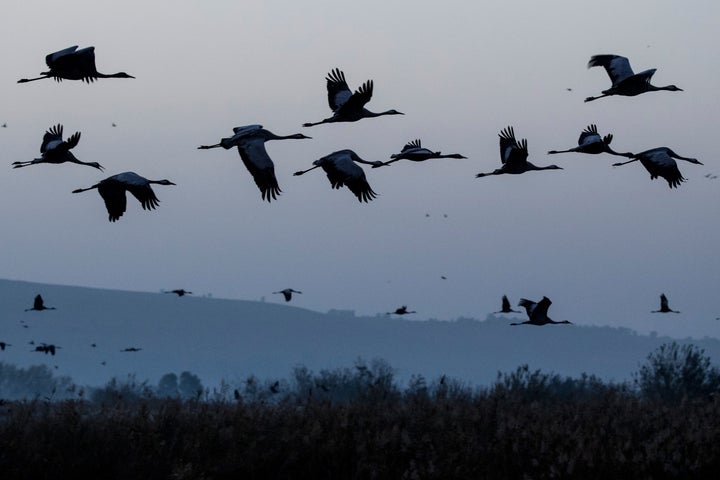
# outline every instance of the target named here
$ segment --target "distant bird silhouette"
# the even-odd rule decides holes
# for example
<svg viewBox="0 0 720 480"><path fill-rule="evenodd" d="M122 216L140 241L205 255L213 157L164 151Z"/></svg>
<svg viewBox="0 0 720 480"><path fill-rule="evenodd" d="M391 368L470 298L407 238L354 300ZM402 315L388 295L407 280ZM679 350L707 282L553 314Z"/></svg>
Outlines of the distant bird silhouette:
<svg viewBox="0 0 720 480"><path fill-rule="evenodd" d="M12 346L12 345L3 341L0 341L0 350L4 351L8 346Z"/></svg>
<svg viewBox="0 0 720 480"><path fill-rule="evenodd" d="M114 127L116 127L117 126L115 122L112 122L111 126Z"/></svg>
<svg viewBox="0 0 720 480"><path fill-rule="evenodd" d="M608 134L602 138L599 134L595 124L591 124L581 132L578 142L578 146L565 150L554 150L548 151L548 154L554 154L571 152L592 154L607 153L614 155L632 158L633 154L629 152L623 153L616 152L609 146L613 138L613 134Z"/></svg>
<svg viewBox="0 0 720 480"><path fill-rule="evenodd" d="M62 348L59 346L57 346L53 344L48 344L42 343L41 345L37 345L33 351L38 352L40 352L46 354L50 353L53 357L56 353L56 350Z"/></svg>
<svg viewBox="0 0 720 480"><path fill-rule="evenodd" d="M502 298L502 304L501 309L500 311L492 312L495 313L521 313L520 311L516 311L512 309L508 298L505 294Z"/></svg>
<svg viewBox="0 0 720 480"><path fill-rule="evenodd" d="M29 311L33 310L37 311L48 310L54 310L57 308L53 307L47 307L44 305L44 301L41 295L37 294L34 299L33 306L32 308L25 309L25 311Z"/></svg>
<svg viewBox="0 0 720 480"><path fill-rule="evenodd" d="M314 123L304 123L303 127L309 127L325 123L348 122L354 122L364 118L376 117L386 115L402 115L404 114L393 109L378 113L372 112L366 109L365 106L371 99L373 91L373 81L369 80L364 83L353 94L346 81L344 73L336 67L326 76L329 108L333 111L333 116Z"/></svg>
<svg viewBox="0 0 720 480"><path fill-rule="evenodd" d="M685 179L680 172L677 163L674 159L680 159L691 163L703 165L698 159L683 157L677 154L672 150L666 147L658 147L635 154L631 160L613 164L613 166L621 166L639 160L641 163L651 175L651 180L661 176L667 181L670 188L678 187Z"/></svg>
<svg viewBox="0 0 720 480"><path fill-rule="evenodd" d="M273 294L281 294L283 295L286 302L290 301L292 297L292 293L296 293L301 294L303 293L300 291L295 290L291 288L287 288L280 291L273 292Z"/></svg>
<svg viewBox="0 0 720 480"><path fill-rule="evenodd" d="M123 349L122 348L121 352L137 352L142 350L142 348L132 347L128 347Z"/></svg>
<svg viewBox="0 0 720 480"><path fill-rule="evenodd" d="M460 154L443 154L439 151L435 152L421 146L421 139L417 139L407 143L403 148L400 153L391 155L391 160L382 163L382 165L375 165L371 168L377 168L380 166L386 166L400 160L405 159L416 162L421 162L430 159L452 158L455 159L464 159L468 158Z"/></svg>
<svg viewBox="0 0 720 480"><path fill-rule="evenodd" d="M191 294L194 292L183 290L185 289L174 289L176 290L166 291L162 292L165 293L175 294L179 297L183 297L182 296Z"/></svg>
<svg viewBox="0 0 720 480"><path fill-rule="evenodd" d="M102 171L103 167L98 162L84 162L76 158L70 150L79 144L81 133L77 131L65 141L62 139L63 129L63 125L59 124L51 127L45 132L41 146L41 157L26 162L17 161L12 163L14 169L42 163L53 164L59 164L69 162L93 167Z"/></svg>
<svg viewBox="0 0 720 480"><path fill-rule="evenodd" d="M550 165L542 167L538 167L527 161L528 153L527 144L527 140L523 139L518 142L515 138L513 126L509 126L499 134L500 140L500 148L502 167L489 173L479 173L475 176L478 178L491 175L510 174L521 174L533 170L539 170L560 169L562 168L555 165Z"/></svg>
<svg viewBox="0 0 720 480"><path fill-rule="evenodd" d="M296 176L302 175L316 168L320 167L325 171L333 189L338 189L346 185L358 199L361 202L368 202L377 196L368 183L364 171L357 163L379 166L383 162L375 161L373 162L362 160L354 151L347 149L334 152L313 162L313 167L303 171L298 171L293 174Z"/></svg>
<svg viewBox="0 0 720 480"><path fill-rule="evenodd" d="M3 123L2 126L2 128L7 128L7 123Z"/></svg>
<svg viewBox="0 0 720 480"><path fill-rule="evenodd" d="M591 101L608 96L616 95L627 96L635 96L643 93L662 90L675 91L681 91L683 90L674 85L659 87L650 84L650 80L657 69L651 69L635 74L633 71L627 58L622 56L605 54L592 56L587 65L588 68L599 66L604 67L612 82L612 86L609 89L602 91L602 95L586 98L585 102Z"/></svg>
<svg viewBox="0 0 720 480"><path fill-rule="evenodd" d="M209 149L221 147L225 149L229 149L236 146L244 164L252 176L261 193L262 198L269 202L281 193L274 171L274 164L267 152L264 144L268 141L275 140L298 139L307 139L312 138L299 133L286 136L279 136L265 129L260 125L249 125L233 128L234 136L221 139L220 143L212 145L203 145L197 149Z"/></svg>
<svg viewBox="0 0 720 480"><path fill-rule="evenodd" d="M675 311L669 308L668 300L665 294L661 294L660 297L660 309L658 310L653 311L650 313L680 313L679 311Z"/></svg>
<svg viewBox="0 0 720 480"><path fill-rule="evenodd" d="M416 313L418 312L414 311L408 311L406 305L404 305L391 312L386 312L387 315L391 315L393 314L398 315L402 315Z"/></svg>
<svg viewBox="0 0 720 480"><path fill-rule="evenodd" d="M72 193L78 193L98 188L99 193L103 199L109 216L108 217L109 221L114 222L118 220L126 211L126 191L128 191L140 202L144 210L153 210L159 205L159 201L151 187L151 184L168 185L176 185L168 180L149 180L133 172L124 172L107 178L90 187L73 190Z"/></svg>
<svg viewBox="0 0 720 480"><path fill-rule="evenodd" d="M568 321L554 321L547 316L548 309L552 303L548 297L544 296L539 302L536 302L522 298L517 305L524 307L529 318L527 321L518 323L511 323L510 325L514 326L526 324L531 325L541 326L549 324L572 324Z"/></svg>
<svg viewBox="0 0 720 480"><path fill-rule="evenodd" d="M96 69L95 62L94 47L89 47L78 50L78 46L74 46L52 53L46 56L46 63L49 68L47 72L41 72L40 77L28 79L21 79L17 83L24 83L48 78L52 78L59 82L63 80L80 80L84 82L90 83L100 78L136 78L124 72L120 72L112 74L107 74L99 73Z"/></svg>

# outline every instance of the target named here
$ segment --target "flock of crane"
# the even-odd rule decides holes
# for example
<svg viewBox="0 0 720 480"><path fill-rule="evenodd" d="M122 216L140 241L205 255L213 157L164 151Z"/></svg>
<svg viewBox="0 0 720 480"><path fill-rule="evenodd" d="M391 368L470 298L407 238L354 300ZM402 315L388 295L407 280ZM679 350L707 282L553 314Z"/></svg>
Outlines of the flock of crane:
<svg viewBox="0 0 720 480"><path fill-rule="evenodd" d="M339 150L314 161L312 167L294 173L297 177L317 168L324 169L333 190L345 186L362 202L369 202L377 196L369 184L360 163L375 168L387 166L402 159L419 162L431 159L454 158L467 158L460 154L443 154L423 147L418 138L407 143L399 153L391 155L389 161L366 161L349 149ZM276 200L281 191L274 170L274 165L265 148L265 141L312 138L300 133L285 136L277 135L259 125L247 125L234 128L232 137L222 138L218 144L198 146L199 149L230 148L236 147L244 164L252 176L264 201ZM699 160L678 155L668 147L653 148L639 153L618 153L611 148L612 134L601 137L594 123L581 132L577 146L566 150L550 150L548 154L572 152L594 154L605 153L630 158L626 161L613 164L618 167L639 160L653 178L663 177L671 188L679 186L685 179L680 173L675 158L700 165ZM374 83L369 79L353 92L348 85L344 72L335 67L326 77L328 103L333 115L320 121L303 123L304 128L328 123L353 122L366 118L404 114L394 109L375 113L364 107L372 98ZM130 192L146 210L155 209L160 203L150 185L176 185L168 180L150 180L132 172L123 172L104 179L90 187L73 190L75 194L96 188L104 201L110 222L116 222L125 212L127 207L126 192ZM95 65L94 46L80 49L74 46L46 55L46 63L49 69L36 77L17 81L24 83L50 78L57 80L78 80L90 83L101 78L135 78L124 72L105 74L98 72ZM634 73L627 58L616 55L595 55L589 60L588 67L604 66L613 84L599 96L585 98L586 102L613 95L633 96L647 92L663 90L682 91L674 85L658 87L649 83L656 69ZM80 132L73 133L67 140L63 140L63 125L57 125L48 129L43 138L40 158L29 161L13 163L14 169L44 163L75 163L103 170L98 162L84 162L76 158L71 151L80 141ZM534 170L553 170L562 168L555 165L537 166L528 161L527 139L517 140L513 128L509 126L500 132L501 167L489 173L477 173L477 177L504 174L520 174Z"/></svg>
<svg viewBox="0 0 720 480"><path fill-rule="evenodd" d="M432 159L465 159L460 153L446 154L423 147L420 139L407 142L400 152L392 155L388 161L366 161L349 149L339 150L314 161L311 167L294 173L297 177L317 168L324 169L333 190L345 186L362 202L369 202L377 196L369 184L361 164L376 168L385 167L401 160L420 162ZM259 125L247 125L234 128L233 135L211 145L201 145L197 149L231 148L236 147L243 162L260 191L262 199L269 202L281 194L273 163L265 148L265 143L272 140L307 139L312 138L300 133L283 136L275 134ZM595 124L591 124L581 132L577 146L563 150L550 150L548 154L571 153L599 154L605 153L629 159L612 165L619 166L639 161L654 179L660 176L667 181L670 188L677 187L685 180L677 166L676 159L702 165L697 159L681 156L666 147L653 148L637 153L615 151L610 146L614 135L601 136ZM404 114L393 109L376 113L364 108L372 98L374 83L369 79L353 92L348 86L344 72L336 68L326 76L327 96L332 115L320 121L303 123L303 127L342 122L354 122L366 118ZM132 194L145 210L154 210L160 203L150 185L176 185L168 180L150 180L132 172L123 172L106 178L89 187L74 189L72 194L97 189L106 206L109 221L116 222L127 210L126 192ZM96 71L94 47L80 49L74 46L46 55L48 69L37 77L17 81L24 83L50 78L59 82L63 80L78 80L89 83L101 78L135 78L127 73L104 74ZM656 69L634 73L627 58L616 55L596 55L591 57L587 67L604 67L613 85L600 95L586 98L586 102L613 95L632 96L654 91L682 91L674 85L658 87L649 83ZM59 124L48 129L42 139L40 159L13 162L13 169L46 163L54 164L73 163L104 170L100 163L80 161L71 152L80 142L80 131L63 140L63 126ZM562 168L555 165L537 166L528 161L527 139L518 140L511 125L499 133L501 167L491 172L478 173L476 177L506 174L520 174L535 170L556 170ZM529 320L511 325L570 324L568 321L555 322L546 315L552 302L544 296L538 303L522 298L517 306L524 307ZM509 300L504 295L499 313L519 312L512 310ZM272 293L283 295L286 301L290 301L293 293L303 293L291 288ZM667 299L663 293L659 313L676 312L669 309ZM39 294L31 310L53 309L44 306L42 298ZM404 315L414 312L403 306L388 314ZM55 354L54 348L42 344L36 350ZM191 292L179 289L165 292L182 296Z"/></svg>

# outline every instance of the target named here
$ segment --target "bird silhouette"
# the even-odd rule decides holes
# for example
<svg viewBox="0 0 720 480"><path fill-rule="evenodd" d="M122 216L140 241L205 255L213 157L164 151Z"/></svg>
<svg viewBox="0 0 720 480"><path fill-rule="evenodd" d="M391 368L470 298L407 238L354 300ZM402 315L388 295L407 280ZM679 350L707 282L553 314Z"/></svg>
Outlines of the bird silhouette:
<svg viewBox="0 0 720 480"><path fill-rule="evenodd" d="M499 139L502 167L489 173L479 173L475 176L478 178L491 175L510 174L521 174L533 170L539 170L560 169L562 168L555 165L550 165L542 167L538 167L527 161L528 153L527 144L527 140L523 139L518 142L515 138L514 130L512 126L503 129L499 135Z"/></svg>
<svg viewBox="0 0 720 480"><path fill-rule="evenodd" d="M650 313L681 313L678 311L676 311L669 308L668 300L665 294L664 293L660 295L660 309L658 310L653 311Z"/></svg>
<svg viewBox="0 0 720 480"><path fill-rule="evenodd" d="M391 312L386 312L387 315L393 315L391 314L402 315L416 313L418 312L414 311L408 311L406 305L404 305Z"/></svg>
<svg viewBox="0 0 720 480"><path fill-rule="evenodd" d="M293 174L296 176L302 175L316 168L320 167L325 171L333 189L338 189L346 185L358 199L361 202L368 202L377 196L368 183L364 171L357 163L379 166L382 162L376 161L372 162L363 160L352 150L346 149L334 152L313 162L313 167L303 171L298 171Z"/></svg>
<svg viewBox="0 0 720 480"><path fill-rule="evenodd" d="M677 163L674 159L680 159L691 163L703 165L698 159L684 157L679 155L669 148L665 147L658 147L635 154L631 160L626 161L613 164L613 166L622 166L639 160L641 163L651 175L651 180L661 176L667 181L670 188L678 187L685 180L678 168Z"/></svg>
<svg viewBox="0 0 720 480"><path fill-rule="evenodd" d="M55 344L48 344L42 343L42 344L35 346L34 350L32 351L36 352L40 352L46 354L50 353L53 357L56 353L56 350L62 348L62 347L54 345Z"/></svg>
<svg viewBox="0 0 720 480"><path fill-rule="evenodd" d="M439 151L435 152L421 146L421 139L416 139L405 144L400 153L391 155L391 160L382 163L382 165L375 165L371 168L377 168L380 166L386 166L400 160L405 159L415 162L421 162L430 159L452 158L455 159L464 159L468 158L460 154L443 154Z"/></svg>
<svg viewBox="0 0 720 480"><path fill-rule="evenodd" d="M30 82L47 78L52 78L59 82L63 80L80 80L84 82L90 83L100 78L136 78L124 72L120 72L112 74L106 74L100 73L96 70L95 61L94 47L89 47L78 50L78 46L74 46L52 53L46 56L46 63L49 68L47 72L41 72L40 77L19 80L18 83L23 83Z"/></svg>
<svg viewBox="0 0 720 480"><path fill-rule="evenodd" d="M607 153L614 155L632 158L633 154L629 152L623 153L619 153L615 151L609 146L613 138L613 134L608 134L604 137L600 137L595 124L591 124L582 131L578 140L578 146L565 150L554 150L548 151L548 154L554 154L571 152L592 154Z"/></svg>
<svg viewBox="0 0 720 480"><path fill-rule="evenodd" d="M300 291L295 290L291 288L287 288L280 291L273 292L273 294L281 294L283 295L286 302L290 301L293 293L302 294L302 292Z"/></svg>
<svg viewBox="0 0 720 480"><path fill-rule="evenodd" d="M166 185L174 185L176 184L168 180L149 180L133 172L124 172L107 178L90 187L73 190L72 193L78 193L94 189L97 189L104 201L108 214L109 221L115 222L125 213L127 201L125 192L128 191L141 203L143 209L148 210L153 210L159 205L159 201L151 187L151 184Z"/></svg>
<svg viewBox="0 0 720 480"><path fill-rule="evenodd" d="M194 292L183 290L185 289L174 289L176 290L166 291L162 292L164 293L168 293L175 294L179 297L183 297L182 296L191 294Z"/></svg>
<svg viewBox="0 0 720 480"><path fill-rule="evenodd" d="M98 162L84 162L76 158L70 150L74 148L79 143L81 132L76 132L65 141L62 139L63 131L63 125L59 124L49 128L44 135L40 151L42 156L26 162L17 161L12 163L14 169L42 163L53 164L59 164L69 162L93 167L102 171L103 167Z"/></svg>
<svg viewBox="0 0 720 480"><path fill-rule="evenodd" d="M502 304L501 309L500 311L492 312L495 313L521 313L520 311L516 311L512 309L508 298L505 294L502 298Z"/></svg>
<svg viewBox="0 0 720 480"><path fill-rule="evenodd" d="M348 86L343 72L336 67L326 76L327 84L328 100L329 106L333 113L331 117L313 123L309 122L302 125L305 127L309 127L325 123L346 122L354 122L364 118L376 117L386 115L402 115L404 114L393 109L377 113L366 110L365 105L370 101L373 91L373 81L369 80L364 83L353 94Z"/></svg>
<svg viewBox="0 0 720 480"><path fill-rule="evenodd" d="M517 305L524 307L529 318L529 320L518 323L511 323L510 325L514 326L526 324L530 325L541 326L549 324L572 324L568 321L554 321L547 316L548 309L552 303L548 297L544 296L539 302L536 302L522 298Z"/></svg>
<svg viewBox="0 0 720 480"><path fill-rule="evenodd" d="M8 346L12 346L12 345L3 341L0 341L0 350L4 351Z"/></svg>
<svg viewBox="0 0 720 480"><path fill-rule="evenodd" d="M41 295L37 294L34 299L33 306L33 307L26 309L25 310L25 311L29 311L33 310L37 311L48 310L54 310L57 308L53 307L48 307L44 305L44 301Z"/></svg>
<svg viewBox="0 0 720 480"><path fill-rule="evenodd" d="M588 68L599 66L604 67L612 82L612 86L609 89L602 91L602 95L586 98L585 102L591 101L608 96L616 95L627 96L635 96L643 93L662 90L673 91L681 91L683 90L674 85L659 87L653 85L649 82L657 69L651 69L635 74L633 71L627 58L619 55L604 54L592 56L587 65Z"/></svg>
<svg viewBox="0 0 720 480"><path fill-rule="evenodd" d="M300 139L308 139L312 138L299 133L286 136L279 136L256 124L233 128L234 136L222 139L218 144L201 146L197 149L209 149L221 147L225 149L236 147L245 166L251 174L261 193L262 198L269 202L281 193L274 171L274 165L265 148L265 142L273 140Z"/></svg>
<svg viewBox="0 0 720 480"><path fill-rule="evenodd" d="M123 349L122 348L121 352L137 352L142 350L142 348L134 347L128 347Z"/></svg>

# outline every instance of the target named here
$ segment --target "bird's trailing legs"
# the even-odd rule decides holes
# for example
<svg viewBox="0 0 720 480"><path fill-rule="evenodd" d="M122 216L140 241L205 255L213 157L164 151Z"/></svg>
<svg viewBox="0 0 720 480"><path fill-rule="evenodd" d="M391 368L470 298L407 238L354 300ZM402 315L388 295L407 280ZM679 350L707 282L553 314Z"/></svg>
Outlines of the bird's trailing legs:
<svg viewBox="0 0 720 480"><path fill-rule="evenodd" d="M319 167L321 165L316 165L306 170L301 171L297 171L292 175L296 176L299 176L304 174Z"/></svg>

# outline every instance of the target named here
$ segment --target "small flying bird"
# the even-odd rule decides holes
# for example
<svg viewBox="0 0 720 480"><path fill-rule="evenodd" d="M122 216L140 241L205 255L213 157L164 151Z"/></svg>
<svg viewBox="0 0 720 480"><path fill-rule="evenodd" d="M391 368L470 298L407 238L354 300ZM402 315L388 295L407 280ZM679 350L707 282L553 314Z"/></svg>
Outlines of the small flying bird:
<svg viewBox="0 0 720 480"><path fill-rule="evenodd" d="M667 181L670 188L678 187L685 179L680 172L677 163L674 159L680 159L695 164L704 165L696 159L680 156L668 147L658 147L638 153L633 155L632 159L628 161L613 164L613 166L621 166L639 160L650 174L652 180L658 177L662 177Z"/></svg>
<svg viewBox="0 0 720 480"><path fill-rule="evenodd" d="M3 341L0 341L0 350L4 351L8 346L12 346L12 345Z"/></svg>
<svg viewBox="0 0 720 480"><path fill-rule="evenodd" d="M608 96L616 95L627 96L635 96L643 93L662 90L675 91L681 91L683 90L674 85L659 87L650 84L650 80L657 69L651 69L635 74L633 71L627 58L622 56L606 54L592 56L587 65L588 68L599 66L604 67L612 82L612 86L609 89L602 91L602 95L594 97L586 97L585 102L591 101Z"/></svg>
<svg viewBox="0 0 720 480"><path fill-rule="evenodd" d="M287 288L280 291L273 292L273 294L281 294L283 295L286 302L290 301L293 293L302 294L302 292L300 291L295 290L291 288Z"/></svg>
<svg viewBox="0 0 720 480"><path fill-rule="evenodd" d="M303 171L298 171L293 174L296 176L302 175L316 168L320 167L325 171L333 189L338 189L346 185L358 199L361 202L368 202L377 196L368 183L364 171L357 163L372 165L377 166L381 166L382 162L376 161L371 162L363 160L352 150L347 149L334 152L313 162L313 167Z"/></svg>
<svg viewBox="0 0 720 480"><path fill-rule="evenodd" d="M42 156L26 162L17 161L12 163L14 169L42 163L53 164L59 164L67 162L90 166L98 169L102 171L103 167L98 162L84 162L76 158L70 150L79 144L81 133L77 131L65 141L62 139L63 131L63 125L59 124L49 128L44 135L40 150Z"/></svg>
<svg viewBox="0 0 720 480"><path fill-rule="evenodd" d="M2 128L7 128L7 123L3 123L2 126Z"/></svg>
<svg viewBox="0 0 720 480"><path fill-rule="evenodd" d="M392 154L390 161L384 162L380 165L375 165L371 168L377 168L380 166L386 166L400 160L405 159L416 162L421 162L430 159L450 158L457 159L464 159L468 158L460 154L443 154L439 151L435 152L421 146L421 139L416 139L405 144L400 153Z"/></svg>
<svg viewBox="0 0 720 480"><path fill-rule="evenodd" d="M275 140L298 139L308 139L312 138L300 133L286 136L278 136L257 124L233 128L234 136L222 139L218 144L201 146L197 149L209 149L221 147L225 149L229 149L236 146L244 164L252 176L261 193L262 198L269 202L277 197L281 192L274 170L274 164L267 152L264 144L268 141Z"/></svg>
<svg viewBox="0 0 720 480"><path fill-rule="evenodd" d="M53 307L47 307L44 305L44 301L41 295L37 294L34 299L33 306L32 308L25 309L26 313L28 311L34 310L36 311L49 310L54 310L57 308Z"/></svg>
<svg viewBox="0 0 720 480"><path fill-rule="evenodd" d="M502 300L501 310L492 313L521 313L520 311L516 311L512 309L508 298L506 295L503 295Z"/></svg>
<svg viewBox="0 0 720 480"><path fill-rule="evenodd" d="M518 141L515 138L513 126L503 129L499 135L499 139L502 167L489 173L477 173L476 178L492 175L509 174L521 174L533 170L563 169L555 165L550 165L542 167L538 167L527 161L528 153L526 138Z"/></svg>
<svg viewBox="0 0 720 480"><path fill-rule="evenodd" d="M122 348L121 352L137 352L142 350L142 348L132 347L128 347L123 349Z"/></svg>
<svg viewBox="0 0 720 480"><path fill-rule="evenodd" d="M143 209L148 210L153 210L159 205L159 201L151 187L151 184L166 185L177 185L167 179L159 180L149 180L133 172L124 172L107 178L90 187L73 190L72 193L78 193L94 189L97 189L104 201L108 214L109 221L115 222L125 213L127 200L125 191L129 191L141 204Z"/></svg>
<svg viewBox="0 0 720 480"><path fill-rule="evenodd" d="M372 112L366 109L365 106L371 99L373 91L373 81L369 80L364 83L353 94L346 81L344 73L336 67L326 76L329 108L333 111L333 116L314 123L304 123L303 127L309 127L325 123L348 122L354 122L364 118L376 117L386 115L405 115L393 109L378 113Z"/></svg>
<svg viewBox="0 0 720 480"><path fill-rule="evenodd" d="M572 324L568 321L554 321L547 316L548 309L552 303L548 297L544 296L539 302L536 302L522 298L517 305L524 307L529 318L527 321L518 323L511 323L510 325L514 326L526 324L530 325L541 326L549 324Z"/></svg>
<svg viewBox="0 0 720 480"><path fill-rule="evenodd" d="M554 154L571 152L592 154L607 153L614 155L632 158L633 154L629 152L623 153L616 152L609 146L613 138L613 134L608 134L604 137L600 137L595 124L591 124L582 131L578 140L578 146L565 150L553 150L546 152L549 154Z"/></svg>
<svg viewBox="0 0 720 480"><path fill-rule="evenodd" d="M664 293L660 295L660 309L655 311L650 312L652 313L681 313L678 311L676 311L669 308L668 300L665 294Z"/></svg>
<svg viewBox="0 0 720 480"><path fill-rule="evenodd" d="M165 293L175 294L179 297L181 297L185 295L189 295L193 293L194 292L183 290L185 289L174 289L176 290L166 291L162 292Z"/></svg>
<svg viewBox="0 0 720 480"><path fill-rule="evenodd" d="M46 63L49 68L47 72L41 72L40 77L27 79L21 79L16 83L24 83L48 78L52 78L59 82L63 80L80 80L84 82L90 83L100 78L136 78L124 72L120 72L112 74L107 74L99 73L96 69L95 62L94 47L89 47L78 50L78 46L74 46L52 53L46 56Z"/></svg>
<svg viewBox="0 0 720 480"><path fill-rule="evenodd" d="M408 311L406 305L403 305L395 310L394 312L386 312L387 315L393 315L391 314L402 315L416 313L418 312L414 311Z"/></svg>
<svg viewBox="0 0 720 480"><path fill-rule="evenodd" d="M53 357L56 353L56 350L62 348L62 347L54 345L55 344L48 344L42 343L41 345L37 345L33 351L36 352L40 352L46 354L50 353Z"/></svg>

